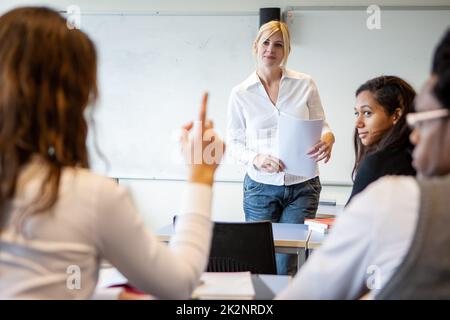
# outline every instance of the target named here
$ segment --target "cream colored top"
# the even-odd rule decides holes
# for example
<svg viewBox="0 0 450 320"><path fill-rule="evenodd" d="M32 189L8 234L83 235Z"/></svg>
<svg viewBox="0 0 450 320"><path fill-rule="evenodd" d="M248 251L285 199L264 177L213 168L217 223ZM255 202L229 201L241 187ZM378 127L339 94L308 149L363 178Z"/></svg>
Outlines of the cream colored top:
<svg viewBox="0 0 450 320"><path fill-rule="evenodd" d="M314 251L306 263L299 271L290 285L278 295L276 299L358 299L362 297L366 299L373 299L389 281L403 260L411 246L418 219L420 204L420 190L414 177L404 176L385 176L370 185L362 192L355 196L345 210L339 216L320 248Z"/></svg>
<svg viewBox="0 0 450 320"><path fill-rule="evenodd" d="M212 189L208 186L201 184L189 184L181 197L181 208L174 234L168 246L159 242L155 236L147 230L130 197L126 190L108 178L98 176L85 169L64 169L61 180L58 200L52 211L34 215L25 221L23 234L18 233L13 226L18 217L39 189L43 170L37 164L27 166L21 173L17 195L6 210L6 227L0 236L0 299L89 299L95 289L99 273L100 261L105 258L118 269L137 288L159 298L172 299L187 299L195 287L200 276L206 267L212 232L212 223L210 219Z"/></svg>

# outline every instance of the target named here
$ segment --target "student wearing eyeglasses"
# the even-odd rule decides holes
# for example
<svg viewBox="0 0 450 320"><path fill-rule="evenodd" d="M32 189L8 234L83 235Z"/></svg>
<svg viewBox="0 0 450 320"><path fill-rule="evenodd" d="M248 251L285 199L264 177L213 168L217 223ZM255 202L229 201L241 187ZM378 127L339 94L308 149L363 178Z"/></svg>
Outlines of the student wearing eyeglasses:
<svg viewBox="0 0 450 320"><path fill-rule="evenodd" d="M416 175L415 170L412 165L412 152L413 146L409 140L410 130L406 122L406 115L413 110L413 102L416 94L413 88L404 80L395 76L381 76L364 82L356 91L354 144L355 150L355 162L352 174L354 181L353 187L348 202L357 194L364 190L369 184L386 175Z"/></svg>
<svg viewBox="0 0 450 320"><path fill-rule="evenodd" d="M314 252L299 272L289 287L277 296L278 299L357 299L361 297L383 299L450 299L450 279L448 275L450 268L450 235L449 228L450 222L449 201L450 189L450 28L435 50L432 68L432 74L417 97L415 104L415 113L411 113L406 117L413 130L410 136L411 141L415 146L413 153L413 165L417 172L417 177L401 176L393 176L380 178L355 197L347 207L344 214L340 215L331 231L320 248Z"/></svg>

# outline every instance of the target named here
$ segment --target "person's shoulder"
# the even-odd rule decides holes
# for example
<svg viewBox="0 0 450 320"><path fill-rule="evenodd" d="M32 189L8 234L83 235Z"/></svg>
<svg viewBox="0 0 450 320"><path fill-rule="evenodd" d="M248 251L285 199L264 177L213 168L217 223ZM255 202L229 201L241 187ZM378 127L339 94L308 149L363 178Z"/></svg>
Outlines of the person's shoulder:
<svg viewBox="0 0 450 320"><path fill-rule="evenodd" d="M410 143L406 143L399 146L389 147L384 148L381 150L377 152L383 156L387 157L391 157L395 156L402 157L406 155L411 155L411 154L413 147Z"/></svg>
<svg viewBox="0 0 450 320"><path fill-rule="evenodd" d="M386 161L390 162L391 161L390 152L389 152L385 150L381 150L376 152L375 152L366 156L363 160L361 164L361 167L366 167L371 168L376 167Z"/></svg>
<svg viewBox="0 0 450 320"><path fill-rule="evenodd" d="M385 172L410 174L415 172L412 168L412 159L411 150L406 146L403 148L385 148L367 156L363 161L362 166L373 168L385 168Z"/></svg>
<svg viewBox="0 0 450 320"><path fill-rule="evenodd" d="M380 230L385 230L386 225L388 225L404 219L409 219L416 216L418 212L420 204L420 188L417 179L411 176L384 176L372 184L367 189L367 197L377 200L375 201L372 206L379 222ZM364 199L361 204L365 205Z"/></svg>
<svg viewBox="0 0 450 320"><path fill-rule="evenodd" d="M384 154L385 153L379 152L375 152L365 157L362 161L357 173L357 177L365 176L364 177L370 176L374 176L383 175L380 171L381 169L389 166L389 164L385 161L391 159Z"/></svg>
<svg viewBox="0 0 450 320"><path fill-rule="evenodd" d="M293 70L289 69L285 69L285 76L289 78L298 80L302 81L311 82L313 81L312 76L311 76L308 74Z"/></svg>
<svg viewBox="0 0 450 320"><path fill-rule="evenodd" d="M387 175L382 177L367 187L367 193L383 195L388 198L396 198L395 195L408 194L409 191L416 190L418 186L416 178L411 176Z"/></svg>
<svg viewBox="0 0 450 320"><path fill-rule="evenodd" d="M399 158L403 158L409 155L410 158L410 153L406 147L404 148L395 148L387 147L389 148L384 148L368 155L363 161L364 162L371 165L374 165L382 163L385 164L389 164L397 162Z"/></svg>
<svg viewBox="0 0 450 320"><path fill-rule="evenodd" d="M231 93L232 94L241 94L246 92L248 88L258 83L259 81L257 77L256 72L252 72L246 79L237 85L232 88Z"/></svg>
<svg viewBox="0 0 450 320"><path fill-rule="evenodd" d="M366 187L362 192L356 195L349 205L353 210L372 211L377 215L384 213L388 216L391 214L394 207L399 208L409 206L413 201L419 197L419 187L415 177L409 176L391 176L387 175L380 178Z"/></svg>
<svg viewBox="0 0 450 320"><path fill-rule="evenodd" d="M75 189L72 190L77 190L89 195L97 194L101 191L102 192L112 192L118 189L119 187L116 180L112 178L107 177L97 174L86 168L64 168L63 183L65 185L69 185Z"/></svg>

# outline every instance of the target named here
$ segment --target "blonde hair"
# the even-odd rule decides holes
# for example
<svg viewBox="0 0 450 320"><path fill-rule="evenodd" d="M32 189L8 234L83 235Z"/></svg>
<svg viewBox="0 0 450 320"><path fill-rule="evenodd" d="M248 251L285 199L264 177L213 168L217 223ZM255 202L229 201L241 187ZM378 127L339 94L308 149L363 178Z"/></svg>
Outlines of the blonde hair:
<svg viewBox="0 0 450 320"><path fill-rule="evenodd" d="M291 49L290 42L290 36L287 24L283 22L273 20L266 23L260 27L258 34L253 44L253 52L254 56L256 56L258 48L263 42L277 32L280 31L282 35L284 46L283 48L284 52L283 58L281 62L280 66L285 66Z"/></svg>

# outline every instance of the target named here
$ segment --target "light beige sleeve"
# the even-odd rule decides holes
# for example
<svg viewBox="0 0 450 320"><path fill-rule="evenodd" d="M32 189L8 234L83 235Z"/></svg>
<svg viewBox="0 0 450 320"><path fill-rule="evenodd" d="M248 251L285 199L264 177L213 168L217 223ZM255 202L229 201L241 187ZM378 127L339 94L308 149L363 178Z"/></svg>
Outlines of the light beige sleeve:
<svg viewBox="0 0 450 320"><path fill-rule="evenodd" d="M123 187L112 184L106 184L99 193L96 227L98 239L98 247L101 257L106 259L118 269L129 281L135 287L156 297L166 299L188 299L196 286L199 278L206 267L208 258L212 233L212 223L210 219L212 190L209 186L200 184L188 184L182 199L180 214L177 219L176 231L168 246L162 243L146 228L129 195ZM174 199L179 198L174 195Z"/></svg>

